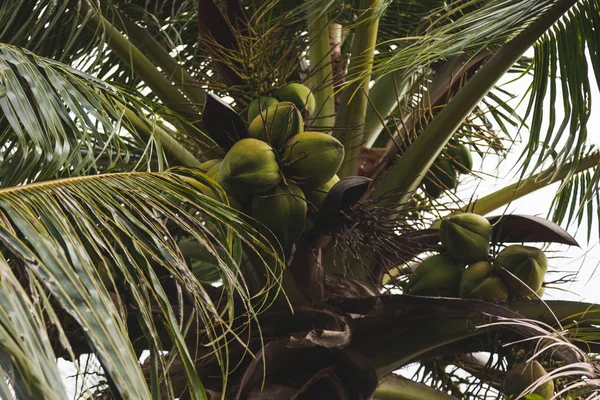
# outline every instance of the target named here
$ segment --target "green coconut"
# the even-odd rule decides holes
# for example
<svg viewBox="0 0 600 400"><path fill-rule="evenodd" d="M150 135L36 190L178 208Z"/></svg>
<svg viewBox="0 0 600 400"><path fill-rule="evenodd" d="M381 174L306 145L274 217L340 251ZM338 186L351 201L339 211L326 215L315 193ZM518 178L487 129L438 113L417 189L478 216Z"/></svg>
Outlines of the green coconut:
<svg viewBox="0 0 600 400"><path fill-rule="evenodd" d="M445 254L442 254L429 257L422 261L416 269L410 279L406 288L406 292L414 295L455 297L458 295L460 279L464 269L464 265Z"/></svg>
<svg viewBox="0 0 600 400"><path fill-rule="evenodd" d="M528 363L523 362L515 364L507 373L503 385L503 391L506 396L514 399L525 391L531 385L548 374L541 364L535 360ZM547 400L550 400L554 394L554 381L548 380L526 394L536 394Z"/></svg>
<svg viewBox="0 0 600 400"><path fill-rule="evenodd" d="M288 101L294 103L301 113L307 115L311 115L315 111L316 103L314 96L308 87L299 83L289 83L277 91L276 97L281 101Z"/></svg>
<svg viewBox="0 0 600 400"><path fill-rule="evenodd" d="M307 132L298 133L284 145L282 159L284 174L303 184L306 188L314 188L325 184L332 179L339 169L342 163L344 156L344 147L338 140L331 136L320 132Z"/></svg>
<svg viewBox="0 0 600 400"><path fill-rule="evenodd" d="M307 203L303 193L299 186L291 182L287 182L287 184L281 183L267 193L253 196L250 207L251 211L251 216L259 221L272 231L286 251L299 239L305 228L307 212Z"/></svg>
<svg viewBox="0 0 600 400"><path fill-rule="evenodd" d="M457 185L458 181L456 172L451 163L447 160L437 160L432 166L428 175L424 180L425 184L425 191L431 198L437 198L446 190L454 189Z"/></svg>
<svg viewBox="0 0 600 400"><path fill-rule="evenodd" d="M329 181L322 185L318 187L312 188L306 188L304 191L307 200L315 207L319 209L329 191L340 179L336 174Z"/></svg>
<svg viewBox="0 0 600 400"><path fill-rule="evenodd" d="M459 288L459 293L460 297L469 298L478 298L486 301L495 302L502 302L507 300L508 296L508 288L499 275L495 273L493 265L486 261L479 261L469 266L462 275Z"/></svg>
<svg viewBox="0 0 600 400"><path fill-rule="evenodd" d="M215 163L207 170L206 175L216 180L220 179L219 178L219 173L220 167L222 160L217 160L217 162Z"/></svg>
<svg viewBox="0 0 600 400"><path fill-rule="evenodd" d="M488 257L490 246L489 242L491 238L492 230L491 225L486 218L476 214L470 213L463 213L448 217L443 219L440 226L440 236L441 242L444 247L453 258L459 261L467 263L473 263L477 261L485 261Z"/></svg>
<svg viewBox="0 0 600 400"><path fill-rule="evenodd" d="M276 105L279 101L276 98L268 96L260 96L260 97L251 101L248 107L248 114L247 114L249 122L253 121L260 113L272 106Z"/></svg>
<svg viewBox="0 0 600 400"><path fill-rule="evenodd" d="M462 144L458 144L452 147L448 147L447 153L450 158L453 165L459 173L464 174L468 174L472 169L473 165L473 161L472 157L471 152L466 145Z"/></svg>
<svg viewBox="0 0 600 400"><path fill-rule="evenodd" d="M203 162L197 168L204 172L208 172L214 165L218 164L221 160L219 159L214 159Z"/></svg>
<svg viewBox="0 0 600 400"><path fill-rule="evenodd" d="M249 137L261 140L270 144L275 148L279 148L291 137L303 131L303 121L300 112L292 102L282 102L270 107L269 107L252 120L248 129L248 135Z"/></svg>
<svg viewBox="0 0 600 400"><path fill-rule="evenodd" d="M235 143L225 156L220 165L219 172L219 180L228 192L231 190L234 194L240 194L263 193L269 190L278 184L281 180L280 170L274 150L266 143L257 139L251 138L245 138Z"/></svg>
<svg viewBox="0 0 600 400"><path fill-rule="evenodd" d="M537 292L542 286L547 269L547 259L544 253L540 249L533 247L518 245L511 245L502 250L497 256L494 262L495 269L502 277L513 294L520 296L529 296L533 292Z"/></svg>

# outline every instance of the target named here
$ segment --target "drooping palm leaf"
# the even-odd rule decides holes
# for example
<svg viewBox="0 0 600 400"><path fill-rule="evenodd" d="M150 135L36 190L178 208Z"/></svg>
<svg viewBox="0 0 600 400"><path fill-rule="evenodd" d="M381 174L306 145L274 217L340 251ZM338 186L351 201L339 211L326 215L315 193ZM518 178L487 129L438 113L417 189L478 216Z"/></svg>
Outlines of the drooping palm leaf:
<svg viewBox="0 0 600 400"><path fill-rule="evenodd" d="M201 326L202 345L218 356L223 351L222 342L236 336L230 327L234 319L245 318L250 322L267 303L241 278L239 248L243 244L250 253L260 251L265 262L276 254L236 211L223 205L224 195L207 179L191 170L179 170L184 175L143 173L103 175L36 184L0 190L0 209L2 216L0 235L4 265L17 272L22 283L38 284L56 300L53 307L56 312L65 312L76 321L116 390L125 398L150 398L148 387L132 345L133 340L143 340L150 351L169 350L182 362L192 398L203 398L203 390L195 364L195 356L186 345L184 338L192 321ZM182 233L195 240L197 246L207 248L216 258L226 295L222 299L213 301L191 272L176 244L176 237ZM136 338L122 315L123 308L134 308L145 333ZM183 303L171 303L170 275L193 311L183 316ZM271 288L279 283L278 263L270 263L275 270L266 267L264 281ZM244 314L236 314L232 296L234 292L242 302ZM10 270L3 269L2 280L10 282ZM2 302L0 309L7 314L12 304ZM16 359L19 367L27 371L26 360ZM157 367L164 379L166 366L158 362ZM8 333L15 335L14 327L6 325ZM156 324L156 313L161 316L162 326ZM44 318L41 309L32 316ZM207 197L199 188L217 199ZM54 384L51 380L41 386ZM224 374L228 367L223 363Z"/></svg>
<svg viewBox="0 0 600 400"><path fill-rule="evenodd" d="M7 399L13 398L13 389L16 396L23 399L28 398L65 399L66 393L62 378L56 367L55 356L47 332L40 305L31 300L30 295L17 279L4 259L0 257L0 267L2 271L2 282L0 286L2 295L2 309L0 313L0 340L2 351L0 358L0 363L3 376L13 383L12 389L3 378L0 387L0 397Z"/></svg>
<svg viewBox="0 0 600 400"><path fill-rule="evenodd" d="M590 117L592 88L589 78L593 74L598 82L600 77L600 40L597 34L600 24L600 17L597 11L600 4L594 0L581 1L564 16L561 21L546 33L535 46L534 65L534 79L531 86L531 94L525 117L531 119L529 136L526 148L523 153L525 168L530 167L535 170L541 166L551 157L557 171L565 164L572 161L576 163L586 145L587 137L587 123ZM558 109L562 105L562 119Z"/></svg>
<svg viewBox="0 0 600 400"><path fill-rule="evenodd" d="M133 170L137 168L146 169L150 163L164 164L164 153L152 145L152 137L140 136L124 116L124 109L107 100L118 96L116 90L103 82L57 62L39 57L28 51L5 45L0 45L0 79L2 83L2 96L0 100L0 185L5 187L35 181L40 181L65 176L76 176L107 171Z"/></svg>

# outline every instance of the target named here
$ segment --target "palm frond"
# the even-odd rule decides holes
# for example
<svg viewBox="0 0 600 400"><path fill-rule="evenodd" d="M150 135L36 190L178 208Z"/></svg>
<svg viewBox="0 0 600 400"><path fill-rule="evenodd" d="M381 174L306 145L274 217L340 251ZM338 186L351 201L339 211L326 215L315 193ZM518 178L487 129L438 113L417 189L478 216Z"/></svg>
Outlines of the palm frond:
<svg viewBox="0 0 600 400"><path fill-rule="evenodd" d="M66 391L61 377L56 365L55 356L46 329L41 304L36 304L32 301L31 296L19 281L4 258L0 258L0 267L2 271L2 282L0 286L3 302L0 312L0 341L2 348L0 367L3 379L0 385L0 396L4 399L11 399L15 395L19 398L30 398L63 399L67 398ZM8 385L4 378L13 383L12 388Z"/></svg>
<svg viewBox="0 0 600 400"><path fill-rule="evenodd" d="M558 0L553 7L548 7L544 14L535 19L529 19L529 23L521 34L502 46L459 92L427 127L408 150L404 156L393 167L376 191L376 195L390 192L399 187L405 192L399 196L400 200L407 198L421 180L439 153L452 137L460 125L477 106L486 93L490 91L501 76L505 74L511 67L533 43L560 19L560 17L572 7L574 0ZM410 171L404 167L407 165L420 166ZM395 179L403 175L404 179ZM390 196L387 201L392 201Z"/></svg>
<svg viewBox="0 0 600 400"><path fill-rule="evenodd" d="M115 99L129 104L125 93L63 64L40 57L28 51L7 45L0 45L0 79L2 83L2 96L0 100L0 185L5 187L25 183L63 177L114 171L148 170L151 164L165 165L163 152L150 137L141 135L124 116L123 104L116 104ZM148 122L149 118L140 111L139 116Z"/></svg>
<svg viewBox="0 0 600 400"><path fill-rule="evenodd" d="M567 178L562 181L553 201L549 211L549 217L556 222L565 225L573 225L578 228L585 222L584 226L587 234L588 242L593 238L592 229L600 211L600 200L598 188L598 184L600 181L600 162L596 166L582 171L577 170L571 172ZM593 154L598 150L592 147L589 151L584 147L584 153L577 158L577 163L582 164Z"/></svg>
<svg viewBox="0 0 600 400"><path fill-rule="evenodd" d="M162 100L175 110L184 111L191 109L181 92L187 93L193 103L202 102L203 90L193 81L191 72L185 73L177 66L185 62L192 72L197 73L202 64L195 58L186 53L186 49L195 55L200 46L197 42L198 34L194 2L185 2L177 8L179 14L160 12L158 16L145 11L143 7L125 2L97 2L93 0L78 1L72 0L58 3L50 0L31 2L21 6L21 2L11 0L0 7L0 26L4 27L0 34L0 41L28 49L41 56L52 58L107 81L143 91L150 101ZM121 34L130 35L133 41L143 46L144 39L136 36L136 27L147 27L152 43L145 44L155 50L142 53ZM146 56L154 56L153 63L162 68L162 72L152 65ZM155 89L147 93L149 87ZM170 78L177 86L171 84Z"/></svg>
<svg viewBox="0 0 600 400"><path fill-rule="evenodd" d="M171 397L178 397L183 393L174 393L166 367L176 359L180 364L192 398L204 398L196 358L216 357L220 359L225 377L229 368L226 361L227 341L241 339L239 329L246 332L259 312L272 301L249 286L241 274L242 252L259 255L265 269L264 290L277 289L282 267L273 248L253 229L239 212L224 205L226 197L211 180L193 170L180 169L165 173L110 174L41 183L0 190L0 242L2 246L2 279L4 292L11 298L29 299L30 324L44 320L48 314L68 315L78 328L73 331L64 323L57 325L64 334L69 353L74 354L76 336L83 336L98 358L109 380L123 398L151 398L147 380L135 352L145 348L155 355L164 350L170 351L167 359L152 357L152 376ZM56 368L43 360L54 357L47 346L35 348L31 343L39 335L42 344L49 325L35 324L36 334L28 331L23 335L15 320L1 317L10 313L13 302L0 303L0 338L10 335L16 343L5 346L16 355L11 359L17 371L36 371L28 364L39 358L39 365L50 369L39 379L15 374L15 389L21 385L35 392L48 389L59 398L60 388L54 389ZM220 270L223 294L213 299L192 273L177 245L178 237L187 237L212 254ZM34 288L50 295L52 300L41 305ZM188 332L197 343L191 350L185 345ZM24 358L19 349L26 349L35 353ZM54 336L53 350L60 351L59 340ZM171 304L169 299L180 299L179 303Z"/></svg>
<svg viewBox="0 0 600 400"><path fill-rule="evenodd" d="M589 65L600 86L600 39L597 33L600 28L600 17L597 11L600 6L597 0L579 1L553 28L548 31L534 47L535 53L533 61L534 69L534 78L530 88L531 94L525 117L530 122L527 146L523 153L524 167L536 170L551 157L557 171L566 163L572 160L576 162L588 142L587 123L590 117L592 90L590 80Z"/></svg>
<svg viewBox="0 0 600 400"><path fill-rule="evenodd" d="M486 2L483 6L479 0L468 1L469 5L480 5L467 13L460 13L455 10L449 10L442 8L432 10L429 15L429 25L424 29L425 34L390 41L390 44L409 44L400 46L388 54L380 57L373 70L374 75L381 75L397 70L417 71L425 66L429 66L444 58L466 54L475 54L487 49L495 48L514 37L532 22L555 4L556 0L533 1L525 0L494 0Z"/></svg>

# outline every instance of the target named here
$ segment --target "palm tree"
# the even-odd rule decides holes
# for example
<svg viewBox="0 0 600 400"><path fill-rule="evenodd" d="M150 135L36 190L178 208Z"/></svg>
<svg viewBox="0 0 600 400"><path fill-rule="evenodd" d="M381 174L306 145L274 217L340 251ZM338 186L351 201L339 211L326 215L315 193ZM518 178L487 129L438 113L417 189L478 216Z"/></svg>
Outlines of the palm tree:
<svg viewBox="0 0 600 400"><path fill-rule="evenodd" d="M512 393L503 382L519 362L536 359L549 372L511 395L525 395L552 382L558 395L591 399L598 386L596 305L511 295L507 301L410 295L414 266L429 255L445 251L440 244L439 218L462 212L485 215L551 183L561 182L551 211L553 222L532 216L492 216L491 258L509 243L577 243L557 224L587 223L588 235L597 221L600 154L590 144L586 124L591 114L591 72L600 83L600 6L597 0L464 0L442 1L351 0L344 2L270 0L260 1L232 0L6 0L0 4L0 316L0 398L65 400L68 391L56 358L75 361L79 381L74 387L85 398L152 399L166 398L449 399L498 398ZM250 196L240 195L207 168L248 135L248 110L258 96L275 96L288 82L301 82L313 91L315 110L303 110L304 129L337 138L345 150L338 183L329 190L320 207L306 200L299 220L282 220L269 230L249 205ZM511 149L517 129L526 144L516 167L518 180L488 195L454 190L456 170L464 172L460 182L480 183ZM530 82L524 112L519 112L501 82ZM486 167L472 171L455 150L465 149ZM392 373L410 363L418 367L412 380ZM289 244L277 230L299 232ZM269 208L265 218L280 217L278 208ZM94 359L100 367L92 368L85 362ZM308 183L297 181L306 193Z"/></svg>

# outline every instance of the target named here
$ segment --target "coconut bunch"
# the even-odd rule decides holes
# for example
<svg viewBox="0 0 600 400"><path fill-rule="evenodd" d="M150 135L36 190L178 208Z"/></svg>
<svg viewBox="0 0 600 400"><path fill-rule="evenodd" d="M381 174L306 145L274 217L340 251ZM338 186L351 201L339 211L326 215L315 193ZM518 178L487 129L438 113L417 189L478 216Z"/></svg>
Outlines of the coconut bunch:
<svg viewBox="0 0 600 400"><path fill-rule="evenodd" d="M510 298L521 297L536 298L535 293L540 296L543 292L543 283L547 268L547 258L541 250L534 247L515 245L508 246L498 253L495 258L490 257L490 242L492 234L492 226L486 218L473 213L464 213L444 218L440 227L440 239L445 252L425 259L415 270L406 288L407 293L418 295L475 298L493 302L502 302Z"/></svg>
<svg viewBox="0 0 600 400"><path fill-rule="evenodd" d="M450 144L442 151L442 155L434 162L423 181L423 189L430 198L439 198L444 191L456 189L458 182L458 174L467 174L471 172L473 165L472 155L470 150L466 145L455 142Z"/></svg>
<svg viewBox="0 0 600 400"><path fill-rule="evenodd" d="M247 136L234 143L222 160L209 160L199 167L223 187L232 200L233 205L259 221L273 232L287 253L305 230L309 203L318 209L329 190L339 179L336 175L344 157L344 147L336 138L320 132L304 131L303 115L309 116L315 109L315 98L306 86L296 83L291 83L276 91L275 97L263 96L250 102L248 111L249 123Z"/></svg>

